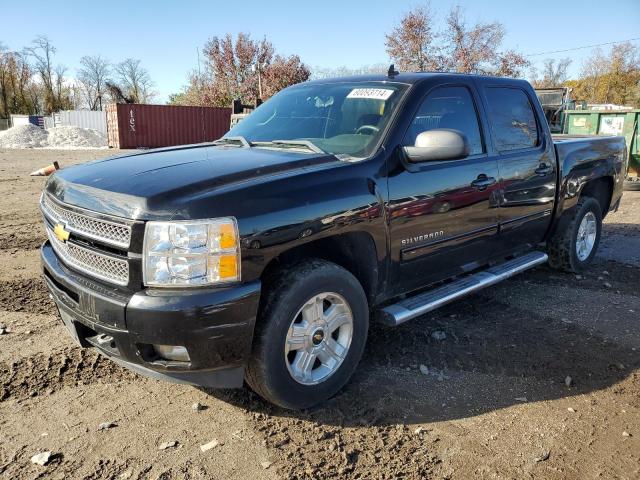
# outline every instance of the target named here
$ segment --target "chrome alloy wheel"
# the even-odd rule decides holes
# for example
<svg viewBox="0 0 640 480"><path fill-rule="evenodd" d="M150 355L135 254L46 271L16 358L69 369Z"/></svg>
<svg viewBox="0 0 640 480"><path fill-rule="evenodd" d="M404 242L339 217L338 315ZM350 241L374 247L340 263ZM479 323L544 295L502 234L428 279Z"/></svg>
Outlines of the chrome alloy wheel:
<svg viewBox="0 0 640 480"><path fill-rule="evenodd" d="M314 385L324 381L337 371L347 355L353 337L353 315L347 302L340 294L325 292L314 296L306 302L294 317L288 331L285 342L285 361L289 372L293 379L304 385Z"/></svg>
<svg viewBox="0 0 640 480"><path fill-rule="evenodd" d="M576 241L576 253L579 260L584 261L589 257L593 249L596 240L597 232L597 222L594 212L588 211L583 218L579 226Z"/></svg>

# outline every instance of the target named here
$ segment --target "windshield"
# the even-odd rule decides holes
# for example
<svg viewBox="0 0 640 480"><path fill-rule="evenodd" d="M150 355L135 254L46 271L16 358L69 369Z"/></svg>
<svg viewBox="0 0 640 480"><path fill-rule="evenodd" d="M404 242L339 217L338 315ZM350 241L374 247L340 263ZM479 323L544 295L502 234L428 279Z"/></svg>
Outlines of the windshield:
<svg viewBox="0 0 640 480"><path fill-rule="evenodd" d="M341 157L366 157L370 155L377 144L408 85L380 82L346 82L344 83L312 84L298 86L281 91L258 108L254 112L231 129L224 138L243 138L253 146L272 148L306 148L310 151L309 145L314 146L319 150Z"/></svg>

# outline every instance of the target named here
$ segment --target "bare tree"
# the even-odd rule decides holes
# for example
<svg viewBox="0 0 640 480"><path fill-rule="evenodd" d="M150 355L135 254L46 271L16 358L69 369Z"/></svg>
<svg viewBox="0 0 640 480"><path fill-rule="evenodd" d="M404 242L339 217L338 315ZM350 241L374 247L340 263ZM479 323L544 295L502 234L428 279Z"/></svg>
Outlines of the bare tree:
<svg viewBox="0 0 640 480"><path fill-rule="evenodd" d="M399 24L386 37L386 48L387 52L401 70L412 71L442 70L443 64L443 59L441 55L441 49L434 44L437 36L434 30L434 14L429 4L413 9L404 15Z"/></svg>
<svg viewBox="0 0 640 480"><path fill-rule="evenodd" d="M81 69L79 69L77 78L84 102L90 110L98 110L102 109L102 101L107 91L106 83L108 82L111 71L111 67L108 61L99 55L95 56L83 56L80 60Z"/></svg>
<svg viewBox="0 0 640 480"><path fill-rule="evenodd" d="M542 78L537 78L537 73L534 69L532 73L532 84L538 88L562 86L568 80L568 69L572 62L571 58L564 58L559 60L549 59L545 59L543 65L542 74Z"/></svg>
<svg viewBox="0 0 640 480"><path fill-rule="evenodd" d="M40 35L32 42L32 46L25 48L25 52L32 60L33 67L35 71L39 76L43 86L44 92L45 110L47 114L60 109L60 98L56 96L56 86L57 82L53 56L57 50L46 36Z"/></svg>
<svg viewBox="0 0 640 480"><path fill-rule="evenodd" d="M120 87L124 94L136 103L149 103L155 95L152 89L154 84L147 70L141 64L139 59L128 58L114 66L114 70Z"/></svg>

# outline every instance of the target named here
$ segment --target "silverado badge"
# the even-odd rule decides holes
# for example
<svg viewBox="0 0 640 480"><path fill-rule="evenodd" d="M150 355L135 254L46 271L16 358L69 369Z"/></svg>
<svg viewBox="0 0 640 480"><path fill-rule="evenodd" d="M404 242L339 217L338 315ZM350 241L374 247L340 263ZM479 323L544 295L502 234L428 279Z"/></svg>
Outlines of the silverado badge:
<svg viewBox="0 0 640 480"><path fill-rule="evenodd" d="M70 234L64 227L62 224L56 224L54 228L54 233L58 240L62 242L66 242L69 238Z"/></svg>

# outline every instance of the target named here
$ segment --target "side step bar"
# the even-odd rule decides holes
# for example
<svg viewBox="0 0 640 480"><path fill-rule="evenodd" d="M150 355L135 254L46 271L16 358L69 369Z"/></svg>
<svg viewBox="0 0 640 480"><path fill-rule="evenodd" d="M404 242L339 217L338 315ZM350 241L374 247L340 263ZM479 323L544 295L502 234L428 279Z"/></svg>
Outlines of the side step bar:
<svg viewBox="0 0 640 480"><path fill-rule="evenodd" d="M546 262L548 258L547 254L540 252L532 252L498 265L452 282L439 287L402 300L396 303L383 308L380 313L380 321L389 326L396 326L440 307L462 297L499 282L524 271Z"/></svg>

